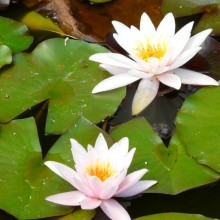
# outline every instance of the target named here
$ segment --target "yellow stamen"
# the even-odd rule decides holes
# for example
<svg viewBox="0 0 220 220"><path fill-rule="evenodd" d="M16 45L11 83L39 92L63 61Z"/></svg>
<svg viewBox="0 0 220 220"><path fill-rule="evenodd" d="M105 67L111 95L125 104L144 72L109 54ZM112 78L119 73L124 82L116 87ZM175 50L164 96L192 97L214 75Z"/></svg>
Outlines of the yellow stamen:
<svg viewBox="0 0 220 220"><path fill-rule="evenodd" d="M153 45L149 40L150 39L147 39L147 43L145 47L144 46L141 42L137 42L137 47L133 49L133 50L137 57L141 58L141 59L146 61L147 62L150 57L158 58L159 59L163 57L166 54L167 50L167 46L166 42L158 42L158 44L157 45Z"/></svg>
<svg viewBox="0 0 220 220"><path fill-rule="evenodd" d="M97 162L93 164L88 167L87 166L86 173L87 173L91 176L95 176L99 178L102 181L104 181L111 176L113 176L115 173L114 169L111 166L110 162L104 162L100 163L98 160Z"/></svg>

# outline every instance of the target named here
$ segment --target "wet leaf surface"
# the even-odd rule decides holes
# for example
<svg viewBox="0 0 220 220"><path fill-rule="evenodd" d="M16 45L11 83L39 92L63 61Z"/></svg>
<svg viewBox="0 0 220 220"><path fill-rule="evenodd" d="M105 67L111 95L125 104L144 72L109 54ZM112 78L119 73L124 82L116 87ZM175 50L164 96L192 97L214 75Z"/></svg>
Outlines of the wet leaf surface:
<svg viewBox="0 0 220 220"><path fill-rule="evenodd" d="M220 103L220 88L218 87L216 88L205 88L201 89L196 93L188 98L184 103L180 111L177 116L176 123L176 132L179 138L185 147L187 153L199 163L210 167L219 172L220 172L220 161L219 157L220 151L220 139L219 135L220 129L220 123L219 125L220 117L219 109Z"/></svg>
<svg viewBox="0 0 220 220"><path fill-rule="evenodd" d="M201 215L192 214L178 213L161 213L163 214L158 214L146 216L144 217L137 218L134 220L162 220L160 219L167 220L209 220L209 219L211 220L212 219Z"/></svg>
<svg viewBox="0 0 220 220"><path fill-rule="evenodd" d="M98 64L88 60L89 56L98 52L106 52L107 50L101 46L89 44L85 42L65 39L50 39L38 45L31 54L17 54L14 58L14 65L2 71L0 77L0 103L1 107L0 118L1 122L6 122L11 120L29 108L45 100L49 99L49 104L46 128L46 133L64 133L72 123L76 120L79 115L83 115L93 122L97 123L109 115L115 112L125 94L125 88L98 94L92 94L92 90L96 84L108 76L108 74L98 68Z"/></svg>
<svg viewBox="0 0 220 220"><path fill-rule="evenodd" d="M0 40L1 44L3 44L7 46L11 49L12 53L17 53L24 50L28 49L30 45L31 45L33 41L33 37L28 35L28 29L25 25L21 23L4 17L0 17Z"/></svg>
<svg viewBox="0 0 220 220"><path fill-rule="evenodd" d="M150 170L144 177L144 179L158 180L157 184L147 191L153 192L172 194L176 194L186 190L213 182L219 180L219 175L211 169L196 162L193 158L189 156L185 150L185 145L180 140L177 134L173 136L167 149L160 138L155 133L152 128L144 118L138 118L118 126L111 132L111 135L114 139L116 141L125 136L129 138L131 147L136 146L136 151L130 171L140 169L145 167ZM193 175L193 178L189 178L189 175Z"/></svg>

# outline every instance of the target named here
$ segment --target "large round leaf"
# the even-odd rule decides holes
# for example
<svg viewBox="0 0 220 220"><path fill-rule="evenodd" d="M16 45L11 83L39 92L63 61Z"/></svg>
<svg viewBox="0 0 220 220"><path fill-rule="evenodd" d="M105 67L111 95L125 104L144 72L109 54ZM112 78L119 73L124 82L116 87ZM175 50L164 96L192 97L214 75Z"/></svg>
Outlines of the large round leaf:
<svg viewBox="0 0 220 220"><path fill-rule="evenodd" d="M73 187L55 174L43 164L44 161L53 160L69 165L71 168L73 165L73 160L71 152L70 138L74 138L86 147L89 144L93 144L101 130L82 118L78 120L78 122L63 135L59 139L51 149L43 161L42 159L42 155L34 120L32 117L28 119L20 119L1 126L0 139L0 193L0 208L20 219L31 219L63 215L69 213L73 208L54 204L50 202L45 201L45 197L51 195L67 191L73 190ZM111 141L108 136L107 140Z"/></svg>
<svg viewBox="0 0 220 220"><path fill-rule="evenodd" d="M167 220L211 220L211 218L205 217L201 215L195 214L176 213L164 213L160 214L156 214L142 217L134 219L137 220L162 220L160 219Z"/></svg>
<svg viewBox="0 0 220 220"><path fill-rule="evenodd" d="M177 128L176 132L179 138L190 156L200 163L208 166L220 172L220 134L220 113L219 109L220 103L220 86L215 88L205 88L201 89L196 93L188 97L177 116L176 122Z"/></svg>
<svg viewBox="0 0 220 220"><path fill-rule="evenodd" d="M187 16L196 14L200 13L204 13L202 17L196 26L195 30L193 31L198 32L205 29L212 28L213 32L211 33L219 34L220 32L220 27L219 23L220 15L219 10L220 4L219 0L214 0L210 1L204 0L197 1L193 0L163 0L163 2L161 6L161 8L164 14L171 12L177 17Z"/></svg>
<svg viewBox="0 0 220 220"><path fill-rule="evenodd" d="M0 17L0 43L6 45L11 49L13 53L16 53L22 51L26 49L31 45L33 41L33 37L28 35L28 29L25 25L21 23L4 17Z"/></svg>
<svg viewBox="0 0 220 220"><path fill-rule="evenodd" d="M14 57L14 65L2 71L0 77L0 104L1 108L0 115L0 121L5 122L9 121L31 107L49 98L49 106L47 118L46 129L46 133L62 133L67 130L70 125L74 122L79 115L82 115L95 123L99 122L107 116L115 112L125 94L125 88L118 89L113 91L92 95L92 90L96 84L108 76L108 73L99 69L98 64L88 60L90 55L100 52L105 52L108 50L100 46L80 41L64 39L50 39L38 45L31 54L16 54Z"/></svg>
<svg viewBox="0 0 220 220"><path fill-rule="evenodd" d="M155 133L145 119L139 118L117 126L111 133L111 135L116 141L125 136L129 138L131 147L136 146L136 151L130 170L133 171L146 167L149 171L144 177L144 179L151 180L156 180L159 182L154 186L147 191L152 192L174 194L199 186L210 183L218 180L219 176L216 172L209 168L198 163L191 157L187 154L182 143L176 134L173 136L169 146L167 148ZM189 176L193 176L193 178L189 178Z"/></svg>

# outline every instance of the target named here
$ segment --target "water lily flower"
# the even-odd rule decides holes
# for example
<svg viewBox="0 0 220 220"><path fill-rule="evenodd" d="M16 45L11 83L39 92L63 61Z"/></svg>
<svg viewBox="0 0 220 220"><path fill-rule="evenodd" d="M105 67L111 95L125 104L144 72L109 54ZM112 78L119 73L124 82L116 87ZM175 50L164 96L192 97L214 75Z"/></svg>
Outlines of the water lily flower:
<svg viewBox="0 0 220 220"><path fill-rule="evenodd" d="M102 81L93 89L92 93L96 93L114 89L130 84L141 79L132 103L132 114L134 115L139 113L150 104L157 94L160 82L168 86L176 89L180 89L181 83L195 85L208 85L219 86L218 82L210 77L200 73L179 67L183 65L193 57L201 48L200 46L210 33L213 30L209 29L205 30L191 37L190 38L193 22L187 24L176 33L175 32L175 20L173 14L169 13L165 16L156 29L149 17L146 13L143 13L140 21L140 30L133 26L129 27L117 21L112 22L117 33L113 35L118 44L129 54L129 57L115 53L100 53L92 55L89 59L100 63L100 67L109 72L112 76Z"/></svg>
<svg viewBox="0 0 220 220"><path fill-rule="evenodd" d="M114 199L111 197L129 197L141 193L156 183L156 181L144 180L140 180L147 171L145 168L131 173L127 175L127 171L133 158L135 151L135 147L128 152L129 144L128 138L124 137L120 141L113 144L109 150L107 144L102 134L99 134L94 147L88 145L87 150L75 140L71 139L72 150L73 158L75 162L75 170L61 163L50 161L44 163L54 172L72 185L76 190L49 196L45 199L51 202L63 205L72 206L81 206L82 209L94 209L100 206L100 207L110 219L117 220L129 220L130 218L125 209Z"/></svg>

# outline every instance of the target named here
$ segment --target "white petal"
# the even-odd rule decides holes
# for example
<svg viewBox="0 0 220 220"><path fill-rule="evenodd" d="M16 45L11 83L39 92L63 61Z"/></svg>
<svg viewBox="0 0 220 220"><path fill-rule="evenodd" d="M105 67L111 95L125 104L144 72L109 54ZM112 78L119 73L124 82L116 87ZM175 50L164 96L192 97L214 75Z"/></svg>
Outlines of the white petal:
<svg viewBox="0 0 220 220"><path fill-rule="evenodd" d="M200 47L196 47L198 48L193 48L185 51L178 56L173 62L170 66L169 70L172 70L177 68L183 65L187 62L193 57L195 56L197 52L202 48Z"/></svg>
<svg viewBox="0 0 220 220"><path fill-rule="evenodd" d="M112 21L112 25L113 25L115 29L119 36L120 35L125 36L130 33L130 28L125 25L122 23L118 21Z"/></svg>
<svg viewBox="0 0 220 220"><path fill-rule="evenodd" d="M105 154L108 150L108 146L104 137L102 133L100 133L97 138L96 141L94 149L99 153L101 154L103 153Z"/></svg>
<svg viewBox="0 0 220 220"><path fill-rule="evenodd" d="M53 195L46 197L46 200L54 203L63 205L72 206L76 206L80 205L82 200L86 198L86 196L82 193L78 191L70 191L72 192L67 192Z"/></svg>
<svg viewBox="0 0 220 220"><path fill-rule="evenodd" d="M148 15L145 13L143 13L141 17L140 24L140 31L147 36L151 36L155 34L155 27Z"/></svg>
<svg viewBox="0 0 220 220"><path fill-rule="evenodd" d="M116 195L128 189L137 183L143 176L147 171L147 169L142 169L137 171L136 171L127 175L123 181L120 185L119 188L115 194Z"/></svg>
<svg viewBox="0 0 220 220"><path fill-rule="evenodd" d="M130 54L131 53L133 53L133 49L137 47L137 40L139 43L139 39L135 39L138 37L136 35L135 38L131 32L125 36L116 34L113 34L113 36L117 43L126 51Z"/></svg>
<svg viewBox="0 0 220 220"><path fill-rule="evenodd" d="M100 206L100 207L103 211L110 219L115 220L131 220L130 217L127 212L118 202L113 199L103 200L102 202Z"/></svg>
<svg viewBox="0 0 220 220"><path fill-rule="evenodd" d="M125 68L114 66L103 64L98 65L103 69L107 71L113 75L122 74L128 72L129 69L127 68Z"/></svg>
<svg viewBox="0 0 220 220"><path fill-rule="evenodd" d="M138 57L135 56L137 55L130 54L129 56L139 65L143 72L149 73L150 70L149 65L146 61L143 60ZM142 78L144 78L143 76Z"/></svg>
<svg viewBox="0 0 220 220"><path fill-rule="evenodd" d="M100 193L100 199L105 200L110 198L114 195L118 188L118 186L113 183L111 184L113 185L108 185L107 187L103 188L103 189Z"/></svg>
<svg viewBox="0 0 220 220"><path fill-rule="evenodd" d="M158 91L159 85L159 81L155 78L152 78L148 79L142 79L135 94L132 104L132 115L134 115L138 114L148 106L152 101L155 97Z"/></svg>
<svg viewBox="0 0 220 220"><path fill-rule="evenodd" d="M187 43L186 48L185 46L184 50L187 50L194 47L199 47L204 41L212 31L212 29L208 29L206 30L205 30L196 34L197 35L192 36Z"/></svg>
<svg viewBox="0 0 220 220"><path fill-rule="evenodd" d="M170 60L170 62L177 58L177 57L183 50L187 44L190 38L191 32L193 26L193 22L191 22L187 24L178 31L173 38L172 42L173 46L172 44L173 49L172 56Z"/></svg>
<svg viewBox="0 0 220 220"><path fill-rule="evenodd" d="M157 79L164 84L168 86L176 89L179 90L181 86L181 82L180 77L179 77L176 75L172 73L163 73L165 74L161 74L157 76Z"/></svg>
<svg viewBox="0 0 220 220"><path fill-rule="evenodd" d="M115 53L97 53L99 54L95 54L89 57L90 60L104 64L107 64L112 66L116 66L124 68L132 68L137 69L139 68L137 64L135 62L123 55Z"/></svg>
<svg viewBox="0 0 220 220"><path fill-rule="evenodd" d="M91 176L87 174L86 177L87 181L89 185L89 187L93 193L93 196L99 198L100 192L103 190L104 186L103 182L96 176Z"/></svg>
<svg viewBox="0 0 220 220"><path fill-rule="evenodd" d="M175 74L179 76L183 84L200 85L208 85L219 86L219 83L217 81L210 77L206 75L193 71L185 69L180 68L175 70Z"/></svg>
<svg viewBox="0 0 220 220"><path fill-rule="evenodd" d="M105 79L96 85L92 92L93 93L97 93L114 89L125 86L134 82L140 79L140 78L135 77L131 76L129 76L126 74L118 74L120 75L115 75L106 79Z"/></svg>
<svg viewBox="0 0 220 220"><path fill-rule="evenodd" d="M153 185L157 183L157 181L152 181L148 180L144 181L145 180L137 182L135 185L134 185L121 193L117 194L117 197L128 197L136 195L144 191L149 188Z"/></svg>
<svg viewBox="0 0 220 220"><path fill-rule="evenodd" d="M73 157L74 160L76 164L81 162L84 159L85 160L87 156L87 152L84 147L80 144L74 139L70 139L71 145L72 146L71 149Z"/></svg>
<svg viewBox="0 0 220 220"><path fill-rule="evenodd" d="M121 158L123 157L128 153L129 141L127 137L122 138L119 142L117 142L111 146L110 150L109 148L109 153L113 159L116 158Z"/></svg>
<svg viewBox="0 0 220 220"><path fill-rule="evenodd" d="M169 37L174 35L175 31L175 21L174 17L172 13L168 13L163 19L160 23L157 29L157 34L164 36L164 35Z"/></svg>
<svg viewBox="0 0 220 220"><path fill-rule="evenodd" d="M83 184L77 172L72 169L69 167L63 164L56 162L52 161L48 161L44 163L47 167L48 167L54 172L62 178L68 182L74 187L80 191L86 194L90 195L91 193L87 186Z"/></svg>
<svg viewBox="0 0 220 220"><path fill-rule="evenodd" d="M94 209L100 206L100 205L102 201L98 199L89 197L87 197L83 199L81 203L81 207L82 209L86 209L89 210Z"/></svg>
<svg viewBox="0 0 220 220"><path fill-rule="evenodd" d="M132 148L121 162L123 162L124 169L125 168L127 168L127 170L130 165L132 161L134 154L136 150L136 148Z"/></svg>

